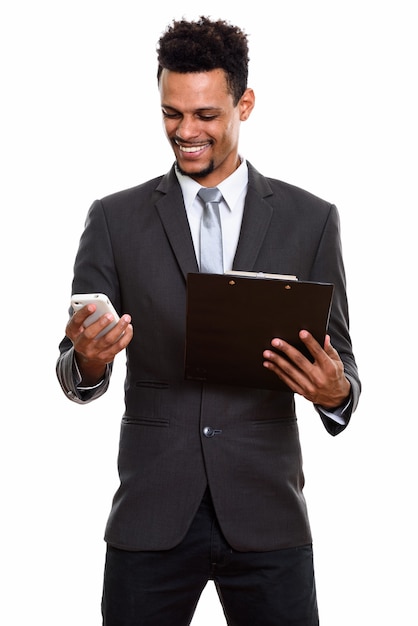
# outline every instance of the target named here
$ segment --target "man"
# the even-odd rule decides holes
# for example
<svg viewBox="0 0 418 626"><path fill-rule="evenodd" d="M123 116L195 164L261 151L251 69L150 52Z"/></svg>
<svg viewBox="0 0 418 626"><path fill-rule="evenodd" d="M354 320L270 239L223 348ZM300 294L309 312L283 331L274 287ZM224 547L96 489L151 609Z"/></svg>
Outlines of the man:
<svg viewBox="0 0 418 626"><path fill-rule="evenodd" d="M254 106L254 92L247 86L248 48L246 35L236 26L202 17L195 22L175 21L160 38L158 53L158 80L165 130L175 155L175 165L166 175L94 202L87 217L74 268L73 293L104 292L122 315L117 325L104 336L97 336L112 320L106 315L85 329L82 322L96 309L92 304L71 316L61 345L56 373L67 396L76 402L89 402L106 392L115 355L126 349L125 413L122 419L119 458L120 486L114 498L106 530L107 553L102 608L104 626L159 625L189 625L201 592L210 578L214 580L229 625L289 625L310 626L318 623L310 527L302 490L304 482L294 401L294 392L313 402L327 430L334 436L346 427L360 395L360 384L349 334L344 269L341 254L338 213L334 206L296 187L262 176L238 151L240 124L249 118ZM322 347L302 328L300 337L312 356L313 362L278 336L260 358L270 373L284 381L293 393L187 381L184 376L186 274L198 271L202 245L199 236L204 205L197 194L202 187L220 189L224 269L296 274L299 279L334 283L334 297L327 339Z"/></svg>

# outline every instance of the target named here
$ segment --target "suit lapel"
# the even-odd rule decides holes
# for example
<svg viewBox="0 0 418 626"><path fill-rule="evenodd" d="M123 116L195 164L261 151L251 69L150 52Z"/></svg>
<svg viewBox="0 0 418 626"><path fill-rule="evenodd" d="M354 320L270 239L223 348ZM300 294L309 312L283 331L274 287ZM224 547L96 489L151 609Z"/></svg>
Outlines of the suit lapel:
<svg viewBox="0 0 418 626"><path fill-rule="evenodd" d="M243 218L239 240L233 264L234 269L240 269L250 271L253 269L271 222L273 211L272 206L264 199L273 194L267 180L260 174L248 163L249 177L249 181L247 194L245 202Z"/></svg>
<svg viewBox="0 0 418 626"><path fill-rule="evenodd" d="M161 220L164 229L180 268L186 280L187 273L198 271L198 266L184 204L182 193L173 169L164 176L156 190L159 195L155 204Z"/></svg>

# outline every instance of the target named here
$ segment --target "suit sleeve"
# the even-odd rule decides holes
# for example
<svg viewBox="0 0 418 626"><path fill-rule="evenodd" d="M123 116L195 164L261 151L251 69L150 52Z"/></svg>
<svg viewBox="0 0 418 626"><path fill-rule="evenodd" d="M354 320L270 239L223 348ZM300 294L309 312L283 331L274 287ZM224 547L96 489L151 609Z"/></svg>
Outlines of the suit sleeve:
<svg viewBox="0 0 418 626"><path fill-rule="evenodd" d="M72 293L87 293L98 292L105 293L113 303L116 309L120 314L120 295L119 284L115 267L110 236L106 218L101 201L95 201L88 212L84 231L81 238L74 266L74 275L72 285ZM79 403L87 403L103 395L108 388L112 370L112 365L107 366L104 378L97 386L88 389L79 387L80 378L74 356L74 349L72 343L68 338L64 338L59 345L59 355L56 365L56 371L57 377L63 391L70 400ZM71 308L68 313L72 314Z"/></svg>
<svg viewBox="0 0 418 626"><path fill-rule="evenodd" d="M56 364L56 372L58 380L63 391L68 398L76 403L83 404L93 401L103 395L106 391L109 385L112 369L111 365L108 365L103 379L96 386L89 388L83 388L79 387L80 377L75 360L74 351L71 342L67 339L68 348L61 345L62 350ZM67 342L64 339L62 343Z"/></svg>
<svg viewBox="0 0 418 626"><path fill-rule="evenodd" d="M351 394L348 403L340 413L336 413L336 419L331 418L328 413L319 407L315 407L320 416L327 431L332 435L337 435L345 429L349 422L352 414L356 409L361 391L361 384L353 351L349 328L349 312L346 289L346 278L342 253L339 213L334 205L330 205L330 209L317 250L314 262L312 266L310 280L334 283L334 292L328 330L332 344L337 351L344 365L345 374L351 385Z"/></svg>

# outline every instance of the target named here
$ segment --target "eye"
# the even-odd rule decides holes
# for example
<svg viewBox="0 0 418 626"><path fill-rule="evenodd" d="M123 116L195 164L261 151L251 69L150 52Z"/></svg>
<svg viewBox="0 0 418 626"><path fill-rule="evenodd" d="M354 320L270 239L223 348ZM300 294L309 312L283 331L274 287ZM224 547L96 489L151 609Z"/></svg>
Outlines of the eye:
<svg viewBox="0 0 418 626"><path fill-rule="evenodd" d="M199 118L203 121L211 121L217 118L218 116L215 114L209 115L199 114Z"/></svg>
<svg viewBox="0 0 418 626"><path fill-rule="evenodd" d="M164 118L167 119L177 119L181 117L180 113L176 112L168 112L163 109L162 112Z"/></svg>
<svg viewBox="0 0 418 626"><path fill-rule="evenodd" d="M216 119L220 117L221 113L221 111L215 108L209 109L210 108L206 109L201 109L196 111L196 116L200 119L204 121L211 121Z"/></svg>

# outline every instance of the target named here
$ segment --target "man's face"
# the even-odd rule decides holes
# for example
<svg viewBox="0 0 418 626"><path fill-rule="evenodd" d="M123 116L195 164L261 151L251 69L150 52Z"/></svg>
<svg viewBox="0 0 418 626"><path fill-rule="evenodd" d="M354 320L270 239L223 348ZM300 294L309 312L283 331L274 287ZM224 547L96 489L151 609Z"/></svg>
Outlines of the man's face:
<svg viewBox="0 0 418 626"><path fill-rule="evenodd" d="M240 122L248 117L254 105L253 90L247 89L237 106L233 106L233 98L228 89L224 71L219 69L198 73L178 73L163 69L159 84L165 132L173 148L179 169L182 173L190 176L204 186L216 186L236 169L238 164L238 146Z"/></svg>

